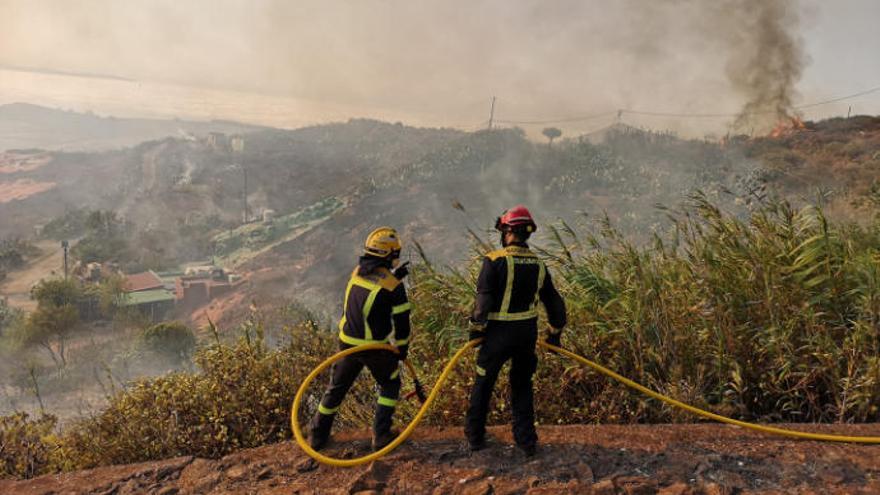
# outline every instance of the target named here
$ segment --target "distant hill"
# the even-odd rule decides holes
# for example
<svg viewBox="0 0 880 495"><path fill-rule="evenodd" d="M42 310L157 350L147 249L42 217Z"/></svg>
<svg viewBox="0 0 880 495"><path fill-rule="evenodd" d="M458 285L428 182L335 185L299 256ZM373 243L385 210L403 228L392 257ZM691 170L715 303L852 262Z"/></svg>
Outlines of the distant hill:
<svg viewBox="0 0 880 495"><path fill-rule="evenodd" d="M540 224L535 244L546 246L554 242L550 224L561 218L572 224L609 219L638 242L672 227L661 205L673 208L698 189L723 209L745 216L753 204L779 195L800 203L821 193L829 214L850 220L870 219L880 203L880 117L856 117L813 122L772 137L730 136L720 141L682 139L672 134L614 125L597 136L575 137L552 143L530 141L519 128L468 133L449 129L418 128L363 119L291 130L259 129L247 135L243 152L232 152L227 135L207 139L163 138L120 150L98 152L0 153L0 187L7 188L6 201L0 189L0 236L28 235L34 227L77 208L105 208L117 212L132 228L131 266L156 268L155 261L177 262L215 257L251 277L249 300L289 297L336 314L339 295L365 236L375 226L386 224L398 227L409 244L404 256L415 256L412 240L418 240L431 260L442 264L461 260L472 255L468 227L490 241L498 240L490 225L503 209L522 202L532 208ZM242 227L245 168L250 219L268 211L267 221Z"/></svg>
<svg viewBox="0 0 880 495"><path fill-rule="evenodd" d="M49 150L86 151L98 151L135 145L145 141L154 140L172 136L183 138L189 135L201 136L210 132L239 133L251 132L262 127L223 121L198 122L194 121L102 117L89 113L80 113L55 109L24 103L0 104L0 150L39 148Z"/></svg>

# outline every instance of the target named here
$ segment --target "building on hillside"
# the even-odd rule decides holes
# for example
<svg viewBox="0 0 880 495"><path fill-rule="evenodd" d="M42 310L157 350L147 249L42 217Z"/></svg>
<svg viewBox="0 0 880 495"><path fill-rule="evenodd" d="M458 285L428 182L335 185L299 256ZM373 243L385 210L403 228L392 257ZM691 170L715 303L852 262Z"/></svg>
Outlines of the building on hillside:
<svg viewBox="0 0 880 495"><path fill-rule="evenodd" d="M127 292L121 297L120 306L129 308L133 307L135 308L155 323L163 321L170 311L174 308L175 302L175 294L171 291L161 288L131 292Z"/></svg>
<svg viewBox="0 0 880 495"><path fill-rule="evenodd" d="M227 272L221 268L211 265L195 266L187 268L183 276L177 278L176 291L176 296L178 303L189 309L193 309L203 305L220 296L236 290L243 282L241 277Z"/></svg>
<svg viewBox="0 0 880 495"><path fill-rule="evenodd" d="M206 138L207 145L216 151L227 151L229 144L229 138L224 133L216 132L210 132Z"/></svg>
<svg viewBox="0 0 880 495"><path fill-rule="evenodd" d="M164 287L162 279L154 272L150 270L150 271L127 275L125 281L124 290L127 292L136 292L159 289Z"/></svg>
<svg viewBox="0 0 880 495"><path fill-rule="evenodd" d="M172 310L175 304L175 294L172 287L167 280L164 280L153 270L125 276L124 291L120 301L120 307L133 307L156 323L164 320L166 315Z"/></svg>

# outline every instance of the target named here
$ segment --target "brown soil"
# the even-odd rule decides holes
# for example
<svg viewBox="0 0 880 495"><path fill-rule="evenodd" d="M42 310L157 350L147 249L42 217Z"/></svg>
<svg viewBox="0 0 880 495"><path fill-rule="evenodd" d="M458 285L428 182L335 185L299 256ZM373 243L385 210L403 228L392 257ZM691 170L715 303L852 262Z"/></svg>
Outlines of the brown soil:
<svg viewBox="0 0 880 495"><path fill-rule="evenodd" d="M58 241L42 241L35 244L41 253L40 257L28 261L25 267L8 273L6 278L0 285L0 297L5 297L10 306L32 312L36 307L36 302L30 298L30 289L41 280L59 274L63 274L63 252Z"/></svg>
<svg viewBox="0 0 880 495"><path fill-rule="evenodd" d="M27 172L35 170L48 163L51 159L51 155L47 153L29 154L22 154L6 152L0 154L0 174L11 174L21 172Z"/></svg>
<svg viewBox="0 0 880 495"><path fill-rule="evenodd" d="M4 203L23 199L52 189L56 187L56 183L52 182L37 182L30 179L20 179L14 181L0 182L0 203Z"/></svg>
<svg viewBox="0 0 880 495"><path fill-rule="evenodd" d="M65 493L164 494L281 493L373 494L380 493L538 494L545 493L639 494L830 493L880 493L880 446L823 443L767 437L730 426L702 424L698 425L627 425L540 427L542 446L536 458L526 458L510 444L510 435L505 427L492 428L489 449L474 453L467 452L459 429L420 429L406 445L374 464L345 469L318 465L290 442L242 451L218 460L183 458L125 466L115 466L30 480L0 482L0 493L32 494ZM332 455L346 457L366 453L369 439L365 433L342 433L328 449ZM836 426L809 426L808 430L863 435L880 435L880 424Z"/></svg>

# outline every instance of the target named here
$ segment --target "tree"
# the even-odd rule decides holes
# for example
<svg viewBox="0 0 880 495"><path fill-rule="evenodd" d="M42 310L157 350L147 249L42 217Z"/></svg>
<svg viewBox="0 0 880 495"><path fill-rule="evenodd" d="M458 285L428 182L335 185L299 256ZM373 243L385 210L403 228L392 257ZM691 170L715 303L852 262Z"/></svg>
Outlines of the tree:
<svg viewBox="0 0 880 495"><path fill-rule="evenodd" d="M542 134L549 139L548 146L552 146L553 139L560 137L562 135L562 131L560 129L553 127L543 128Z"/></svg>
<svg viewBox="0 0 880 495"><path fill-rule="evenodd" d="M182 323L176 322L163 322L145 329L141 337L144 348L177 364L189 360L195 350L196 338L192 330Z"/></svg>
<svg viewBox="0 0 880 495"><path fill-rule="evenodd" d="M128 253L128 244L124 234L124 224L113 211L96 210L89 213L85 220L86 235L72 248L71 254L84 263L97 262L103 262L111 260L121 260L126 258Z"/></svg>
<svg viewBox="0 0 880 495"><path fill-rule="evenodd" d="M5 299L0 299L0 339L9 332L7 331L12 328L21 321L23 312L20 310L9 306Z"/></svg>
<svg viewBox="0 0 880 495"><path fill-rule="evenodd" d="M115 315L121 298L125 291L125 285L126 281L124 276L117 274L111 274L99 283L99 291L98 295L99 301L99 307L102 315L106 318L110 318Z"/></svg>
<svg viewBox="0 0 880 495"><path fill-rule="evenodd" d="M38 345L46 349L57 366L62 367L66 365L66 342L72 332L76 329L80 319L77 304L81 294L80 289L73 280L57 279L43 280L31 290L31 297L37 301L37 309L29 315L23 329L21 340L24 345Z"/></svg>

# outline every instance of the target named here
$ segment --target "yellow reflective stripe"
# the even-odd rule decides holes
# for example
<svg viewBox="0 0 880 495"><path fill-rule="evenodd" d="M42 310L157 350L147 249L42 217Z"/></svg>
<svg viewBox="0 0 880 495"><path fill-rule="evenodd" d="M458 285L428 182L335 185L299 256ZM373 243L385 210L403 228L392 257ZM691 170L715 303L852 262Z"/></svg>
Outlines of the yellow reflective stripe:
<svg viewBox="0 0 880 495"><path fill-rule="evenodd" d="M538 285L534 300L531 306L527 311L512 313L509 312L510 300L512 296L514 273L514 261L512 256L506 256L507 268L507 278L504 295L501 307L499 311L489 313L487 317L489 320L502 321L520 321L538 317L537 308L537 303L539 299L539 292L546 276L546 269L543 263L538 262ZM526 250L525 254L521 252L516 253L517 256L537 257Z"/></svg>
<svg viewBox="0 0 880 495"><path fill-rule="evenodd" d="M514 264L511 256L506 256L507 273L505 289L499 313L506 313L508 312L512 295L514 276Z"/></svg>
<svg viewBox="0 0 880 495"><path fill-rule="evenodd" d="M354 277L351 282L355 285L370 290L380 289L382 287L367 280L360 277Z"/></svg>
<svg viewBox="0 0 880 495"><path fill-rule="evenodd" d="M340 331L339 335L339 339L345 343L351 345L355 346L371 344L384 343L388 343L388 339L382 340L362 339L360 338L352 337L344 333L344 331Z"/></svg>
<svg viewBox="0 0 880 495"><path fill-rule="evenodd" d="M530 319L538 316L537 310L533 308L533 309L527 311L514 313L500 313L502 312L489 313L488 318L489 320L502 321L517 321Z"/></svg>
<svg viewBox="0 0 880 495"><path fill-rule="evenodd" d="M524 257L536 258L537 256L527 248L519 246L509 246L504 250L507 255L510 255Z"/></svg>
<svg viewBox="0 0 880 495"><path fill-rule="evenodd" d="M486 374L486 370L480 366L478 365L476 365L476 373L480 376L485 376Z"/></svg>
<svg viewBox="0 0 880 495"><path fill-rule="evenodd" d="M339 406L332 408L328 408L323 405L324 404L319 404L318 411L321 414L326 415L330 415L334 414L338 411L339 407Z"/></svg>
<svg viewBox="0 0 880 495"><path fill-rule="evenodd" d="M398 367L390 376L391 379L395 379L396 378L399 376L400 370L399 365Z"/></svg>
<svg viewBox="0 0 880 495"><path fill-rule="evenodd" d="M363 309L364 330L366 339L372 339L372 332L368 320L372 307L378 294L382 287L376 286L376 289L372 290L369 295Z"/></svg>
<svg viewBox="0 0 880 495"><path fill-rule="evenodd" d="M409 342L410 338L408 337L405 339L400 339L394 338L394 345L398 346L407 345Z"/></svg>
<svg viewBox="0 0 880 495"><path fill-rule="evenodd" d="M539 263L539 268L538 281L537 288L533 305L533 309L536 308L540 297L540 291L543 285L546 274L546 268L543 263Z"/></svg>
<svg viewBox="0 0 880 495"><path fill-rule="evenodd" d="M342 331L345 324L347 320L346 315L348 303L350 292L354 282L354 279L352 278L347 285L344 302L343 313L342 317L339 323L339 330Z"/></svg>
<svg viewBox="0 0 880 495"><path fill-rule="evenodd" d="M392 314L395 315L411 310L412 306L410 302L408 302L403 304L395 306L392 309Z"/></svg>
<svg viewBox="0 0 880 495"><path fill-rule="evenodd" d="M378 400L378 404L381 405L391 407L395 407L398 401L396 399L386 398L388 397L379 396Z"/></svg>

